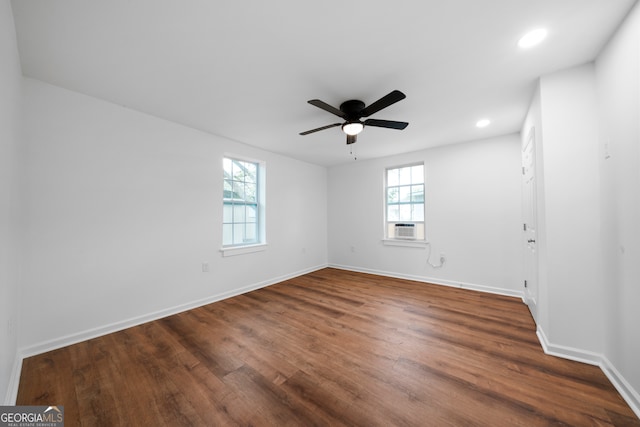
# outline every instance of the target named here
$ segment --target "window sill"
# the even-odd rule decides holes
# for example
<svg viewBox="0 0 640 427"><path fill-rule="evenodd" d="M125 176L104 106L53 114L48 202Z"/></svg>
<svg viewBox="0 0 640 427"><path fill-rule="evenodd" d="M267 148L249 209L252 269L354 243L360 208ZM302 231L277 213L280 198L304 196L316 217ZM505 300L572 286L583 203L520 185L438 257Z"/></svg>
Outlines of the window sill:
<svg viewBox="0 0 640 427"><path fill-rule="evenodd" d="M262 244L258 244L242 246L228 247L223 247L220 251L223 257L226 257L258 252L266 250L268 244L264 243Z"/></svg>
<svg viewBox="0 0 640 427"><path fill-rule="evenodd" d="M417 248L426 248L429 243L425 240L414 240L392 239L383 239L382 241L383 245L388 246L412 247Z"/></svg>

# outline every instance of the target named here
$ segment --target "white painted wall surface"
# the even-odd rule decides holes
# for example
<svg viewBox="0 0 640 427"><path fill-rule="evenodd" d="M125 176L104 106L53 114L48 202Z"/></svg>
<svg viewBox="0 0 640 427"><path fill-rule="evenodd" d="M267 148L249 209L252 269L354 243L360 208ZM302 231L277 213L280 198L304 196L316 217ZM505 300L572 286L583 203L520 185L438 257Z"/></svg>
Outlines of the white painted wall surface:
<svg viewBox="0 0 640 427"><path fill-rule="evenodd" d="M463 285L475 288L520 295L522 288L521 219L520 156L520 135L514 134L498 138L458 144L395 156L365 161L358 160L330 168L328 189L329 217L329 261L332 265L453 285ZM445 254L447 260L443 268L435 269L427 264L428 249L383 246L384 196L384 173L386 168L424 160L426 179L426 224L427 236L432 245L431 263L438 264L440 252Z"/></svg>
<svg viewBox="0 0 640 427"><path fill-rule="evenodd" d="M538 309L547 314L539 317L538 325L552 353L599 364L638 415L640 415L640 323L639 301L640 253L640 145L640 5L636 4L622 25L593 63L543 76L523 126L523 133L532 126L542 129L538 154L542 157L539 186L540 299Z"/></svg>
<svg viewBox="0 0 640 427"><path fill-rule="evenodd" d="M254 148L136 112L132 110L30 79L25 79L25 102L27 179L25 193L27 207L26 266L20 345L28 353L40 351L58 343L97 334L201 301L231 294L326 265L326 169ZM267 251L229 257L221 257L222 183L222 158L225 153L265 160L267 170ZM210 273L201 272L205 262L210 264Z"/></svg>
<svg viewBox="0 0 640 427"><path fill-rule="evenodd" d="M640 411L640 321L640 298L640 4L636 4L623 24L596 60L596 86L599 105L600 133L598 158L601 183L600 187L603 243L601 249L601 258L603 266L603 283L606 293L606 356L636 391L636 397Z"/></svg>
<svg viewBox="0 0 640 427"><path fill-rule="evenodd" d="M17 341L17 327L19 308L19 264L20 260L19 221L19 140L21 93L21 84L22 80L13 19L10 2L4 0L0 5L0 90L0 404L8 404L12 397L7 394L16 355Z"/></svg>
<svg viewBox="0 0 640 427"><path fill-rule="evenodd" d="M544 184L546 261L547 265L549 329L545 331L550 341L598 353L603 352L604 332L604 310L602 304L606 291L601 281L600 258L601 240L600 235L598 151L598 131L594 71L593 63L541 77L541 96Z"/></svg>

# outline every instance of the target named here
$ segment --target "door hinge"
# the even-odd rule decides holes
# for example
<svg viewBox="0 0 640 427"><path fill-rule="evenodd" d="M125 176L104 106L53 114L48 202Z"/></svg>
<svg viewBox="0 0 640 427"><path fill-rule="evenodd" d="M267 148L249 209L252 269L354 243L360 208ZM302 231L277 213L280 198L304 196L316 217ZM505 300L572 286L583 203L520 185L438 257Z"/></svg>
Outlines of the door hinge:
<svg viewBox="0 0 640 427"><path fill-rule="evenodd" d="M524 287L527 288L527 280L524 280Z"/></svg>
<svg viewBox="0 0 640 427"><path fill-rule="evenodd" d="M526 167L522 166L522 173L524 176L525 172L525 168Z"/></svg>
<svg viewBox="0 0 640 427"><path fill-rule="evenodd" d="M526 231L527 231L527 226L525 222L523 225L523 230Z"/></svg>

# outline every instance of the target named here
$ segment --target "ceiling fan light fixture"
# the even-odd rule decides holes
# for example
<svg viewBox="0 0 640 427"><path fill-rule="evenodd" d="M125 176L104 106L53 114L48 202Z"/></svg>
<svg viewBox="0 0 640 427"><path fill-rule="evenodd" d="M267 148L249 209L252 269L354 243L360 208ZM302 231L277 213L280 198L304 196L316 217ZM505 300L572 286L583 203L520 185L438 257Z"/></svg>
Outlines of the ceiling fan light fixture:
<svg viewBox="0 0 640 427"><path fill-rule="evenodd" d="M353 136L358 134L362 131L364 127L363 123L362 123L358 121L353 121L355 122L346 122L346 123L342 125L342 130L343 130L345 134Z"/></svg>

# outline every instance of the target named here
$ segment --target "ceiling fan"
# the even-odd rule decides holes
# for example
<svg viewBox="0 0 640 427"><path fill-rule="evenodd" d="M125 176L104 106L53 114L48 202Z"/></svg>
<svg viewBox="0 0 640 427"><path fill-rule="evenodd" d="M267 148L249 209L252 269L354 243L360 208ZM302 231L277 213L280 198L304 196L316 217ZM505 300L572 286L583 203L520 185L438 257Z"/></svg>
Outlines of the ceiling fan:
<svg viewBox="0 0 640 427"><path fill-rule="evenodd" d="M336 123L299 133L302 135L306 135L323 130L335 127L340 126L347 136L346 144L352 144L356 142L357 136L366 126L380 127L400 130L404 129L408 126L407 122L394 121L374 119L367 119L361 122L361 118L369 116L405 98L405 94L396 89L368 106L362 101L358 100L349 100L342 103L338 109L318 99L309 100L308 103L324 110L344 119L344 123Z"/></svg>

